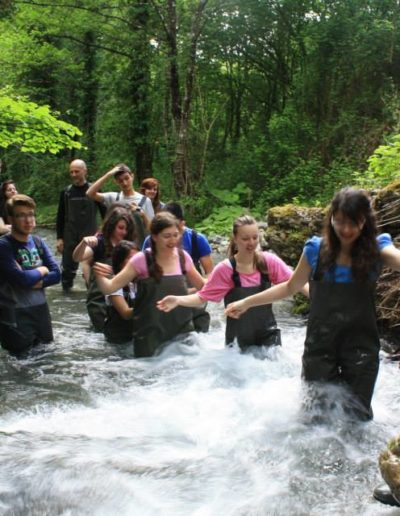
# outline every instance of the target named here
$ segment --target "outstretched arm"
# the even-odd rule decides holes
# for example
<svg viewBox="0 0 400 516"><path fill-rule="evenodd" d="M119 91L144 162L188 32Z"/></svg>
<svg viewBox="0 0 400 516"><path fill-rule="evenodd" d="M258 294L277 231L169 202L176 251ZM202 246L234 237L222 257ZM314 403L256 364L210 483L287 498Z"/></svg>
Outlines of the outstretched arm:
<svg viewBox="0 0 400 516"><path fill-rule="evenodd" d="M94 182L88 189L86 193L87 197L94 200L94 201L101 202L103 201L103 194L100 193L100 191L105 182L110 178L114 178L115 173L119 170L119 167L114 167Z"/></svg>
<svg viewBox="0 0 400 516"><path fill-rule="evenodd" d="M256 306L272 303L290 296L301 290L308 281L311 272L311 268L303 253L299 262L292 276L288 281L281 283L259 293L228 305L225 310L226 315L233 318L238 318L250 308Z"/></svg>
<svg viewBox="0 0 400 516"><path fill-rule="evenodd" d="M393 245L388 245L382 249L380 253L384 264L394 270L400 271L400 250Z"/></svg>
<svg viewBox="0 0 400 516"><path fill-rule="evenodd" d="M178 306L189 307L193 307L198 306L204 303L200 296L196 292L195 294L191 294L183 296L178 296L170 295L165 297L161 300L157 302L157 308L162 311L167 312L171 311Z"/></svg>
<svg viewBox="0 0 400 516"><path fill-rule="evenodd" d="M93 270L96 275L96 280L99 287L104 294L111 294L121 288L122 288L137 277L137 273L132 264L129 261L122 270L115 276L111 280L109 277L112 273L112 268L104 263L96 262L93 266Z"/></svg>

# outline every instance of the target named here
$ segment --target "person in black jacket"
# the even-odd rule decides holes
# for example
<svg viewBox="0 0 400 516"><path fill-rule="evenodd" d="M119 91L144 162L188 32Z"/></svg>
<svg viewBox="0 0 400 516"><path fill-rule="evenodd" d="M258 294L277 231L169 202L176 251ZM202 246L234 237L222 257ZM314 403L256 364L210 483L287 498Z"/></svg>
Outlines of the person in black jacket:
<svg viewBox="0 0 400 516"><path fill-rule="evenodd" d="M103 218L105 210L101 204L87 198L86 193L91 184L87 182L87 168L84 160L76 159L71 162L69 169L72 184L65 188L60 195L56 222L57 242L56 246L58 252L62 254L62 287L65 293L72 288L78 265L72 258L72 253L83 237L95 235L97 228L97 220L96 213L98 209Z"/></svg>

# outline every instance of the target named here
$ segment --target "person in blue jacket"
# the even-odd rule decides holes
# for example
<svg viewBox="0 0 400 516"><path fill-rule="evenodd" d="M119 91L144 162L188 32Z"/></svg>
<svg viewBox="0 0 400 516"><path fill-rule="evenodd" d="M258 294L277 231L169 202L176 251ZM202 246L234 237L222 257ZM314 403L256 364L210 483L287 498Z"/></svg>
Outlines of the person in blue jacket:
<svg viewBox="0 0 400 516"><path fill-rule="evenodd" d="M47 245L40 237L31 234L35 227L35 202L29 196L17 194L7 202L7 211L11 224L11 233L0 238L0 340L1 346L16 355L39 343L46 343L53 340L53 334L50 314L44 290L48 286L58 283L61 277L59 267Z"/></svg>
<svg viewBox="0 0 400 516"><path fill-rule="evenodd" d="M251 307L271 303L296 293L308 280L310 285L310 312L307 325L307 331L302 362L302 376L309 386L321 383L341 384L347 387L350 397L345 409L361 420L372 419L371 401L379 367L379 352L380 346L375 307L375 288L382 266L387 266L394 270L400 270L400 250L395 248L389 234L377 234L376 220L369 197L364 190L347 187L339 191L334 197L326 217L322 238L315 236L306 242L303 253L292 277L287 281L262 292L230 304L226 309L226 314L231 317L238 317Z"/></svg>

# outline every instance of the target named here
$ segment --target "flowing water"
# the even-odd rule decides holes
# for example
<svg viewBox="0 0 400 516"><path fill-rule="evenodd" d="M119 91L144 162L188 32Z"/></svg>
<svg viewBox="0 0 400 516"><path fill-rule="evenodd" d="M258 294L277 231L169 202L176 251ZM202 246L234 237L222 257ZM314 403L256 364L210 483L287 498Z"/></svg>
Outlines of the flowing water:
<svg viewBox="0 0 400 516"><path fill-rule="evenodd" d="M332 410L329 420L320 424L308 425L299 409L304 395L300 379L302 345L305 332L304 321L289 315L290 302L276 304L275 310L283 336L283 346L264 359L223 348L224 319L221 305L211 305L213 325L209 334L196 336L190 346L177 342L172 344L157 358L134 360L130 347L108 345L101 335L90 332L84 304L84 285L80 279L71 295L63 296L60 285L48 289L56 342L20 361L0 351L1 404L0 451L0 515L197 515L371 515L398 514L397 510L382 505L372 499L372 489L380 480L377 463L378 454L386 442L400 427L400 369L382 353L381 367L374 398L375 420L366 424L349 422L337 407ZM47 231L48 241L53 242L53 236Z"/></svg>

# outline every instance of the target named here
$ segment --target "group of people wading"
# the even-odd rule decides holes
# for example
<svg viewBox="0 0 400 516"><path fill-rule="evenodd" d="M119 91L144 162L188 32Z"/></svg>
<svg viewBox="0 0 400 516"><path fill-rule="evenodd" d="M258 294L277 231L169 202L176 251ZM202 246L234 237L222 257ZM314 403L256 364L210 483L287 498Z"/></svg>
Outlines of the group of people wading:
<svg viewBox="0 0 400 516"><path fill-rule="evenodd" d="M379 339L375 310L375 286L382 266L400 270L400 251L395 248L389 234L378 235L375 217L368 194L362 190L348 187L335 194L327 214L322 234L308 239L294 273L276 254L260 250L257 222L250 215L243 215L234 221L228 257L213 267L210 244L203 235L185 226L183 208L177 203L161 204L159 184L155 178L147 178L141 186L141 192L134 191L132 171L124 164L117 165L92 184L88 183L86 164L81 160L74 160L70 165L71 184L60 195L57 219L57 249L62 255L62 274L43 239L31 234L35 226L35 204L31 198L17 193L15 186L5 185L3 191L6 201L0 226L6 234L0 240L1 309L0 344L11 353L18 354L36 344L52 340L51 321L43 288L61 281L64 292L70 292L80 261L87 286L87 308L93 327L102 332L111 343L133 342L135 357L147 357L157 354L173 338L195 331L208 332L209 318L205 304L224 300L227 317L225 339L227 347L237 343L241 351L280 345L281 339L271 307L272 303L301 291L310 297L310 308L302 364L302 376L307 385L342 384L350 394L349 412L362 420L372 419L371 401L379 366ZM102 193L101 188L111 177L121 191ZM97 231L98 213L104 218L101 229Z"/></svg>

